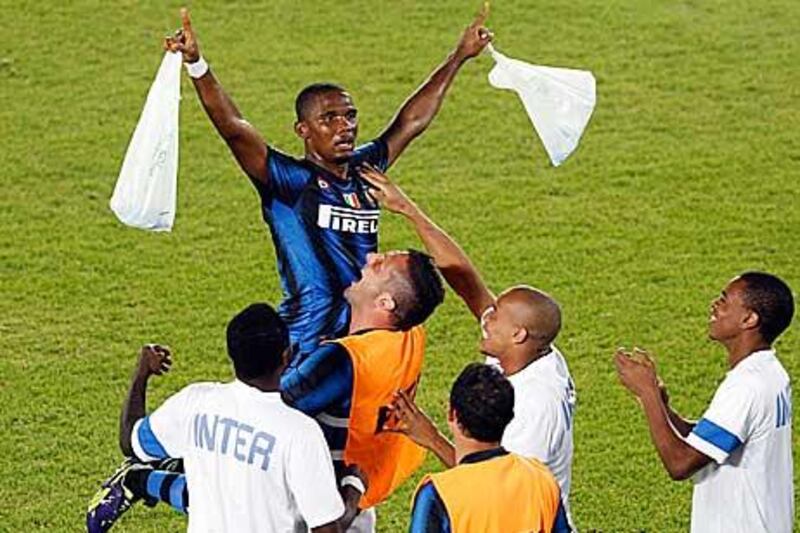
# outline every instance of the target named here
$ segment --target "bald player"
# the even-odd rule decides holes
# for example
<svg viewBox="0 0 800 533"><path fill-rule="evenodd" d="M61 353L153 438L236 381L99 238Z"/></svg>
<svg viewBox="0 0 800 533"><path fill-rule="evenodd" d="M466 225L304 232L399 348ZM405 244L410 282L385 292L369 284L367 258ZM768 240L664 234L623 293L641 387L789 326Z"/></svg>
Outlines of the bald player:
<svg viewBox="0 0 800 533"><path fill-rule="evenodd" d="M523 285L509 288L496 297L487 287L480 274L460 247L386 176L375 168L365 168L362 174L374 189L372 193L384 208L404 216L413 226L448 283L480 322L482 335L479 348L491 362L499 365L515 390L514 417L503 433L502 446L511 452L540 460L551 470L558 481L567 514L573 451L572 421L576 398L574 385L564 357L553 344L561 328L561 311L556 301L542 290ZM411 398L401 392L396 399L396 408L405 425L401 430L421 445L432 450L449 468L456 464L454 447L415 404Z"/></svg>

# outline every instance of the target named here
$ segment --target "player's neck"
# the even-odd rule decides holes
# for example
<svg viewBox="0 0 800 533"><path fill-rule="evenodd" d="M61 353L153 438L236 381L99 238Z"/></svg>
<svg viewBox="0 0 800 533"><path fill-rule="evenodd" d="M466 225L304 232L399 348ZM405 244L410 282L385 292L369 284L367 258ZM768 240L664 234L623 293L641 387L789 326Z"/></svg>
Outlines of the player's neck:
<svg viewBox="0 0 800 533"><path fill-rule="evenodd" d="M349 327L349 334L353 334L364 331L376 329L396 329L393 324L391 317L378 316L374 313L362 314L353 309Z"/></svg>
<svg viewBox="0 0 800 533"><path fill-rule="evenodd" d="M305 155L306 159L315 165L322 168L342 180L346 180L348 176L348 170L349 166L347 162L341 163L326 161L317 154L312 151L307 151Z"/></svg>
<svg viewBox="0 0 800 533"><path fill-rule="evenodd" d="M240 381L263 392L275 392L279 391L279 379L271 376L267 377L244 379L239 378Z"/></svg>
<svg viewBox="0 0 800 533"><path fill-rule="evenodd" d="M733 369L736 366L743 360L753 353L771 348L770 344L765 341L759 336L742 336L723 342L728 354L728 358L729 368Z"/></svg>
<svg viewBox="0 0 800 533"><path fill-rule="evenodd" d="M535 361L548 354L551 350L551 346L537 347L532 348L522 345L511 349L499 359L501 368L507 377L522 371Z"/></svg>
<svg viewBox="0 0 800 533"><path fill-rule="evenodd" d="M495 449L500 446L500 442L490 442L492 443L483 442L468 438L463 435L454 435L455 456L456 464L460 464L463 458L471 454L484 451Z"/></svg>

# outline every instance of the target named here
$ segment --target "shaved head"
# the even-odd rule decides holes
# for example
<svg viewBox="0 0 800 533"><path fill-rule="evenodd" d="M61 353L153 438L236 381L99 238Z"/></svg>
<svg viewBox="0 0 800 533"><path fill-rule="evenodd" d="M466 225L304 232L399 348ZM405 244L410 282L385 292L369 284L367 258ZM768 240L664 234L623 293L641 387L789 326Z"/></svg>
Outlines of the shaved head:
<svg viewBox="0 0 800 533"><path fill-rule="evenodd" d="M543 345L552 343L559 333L561 326L561 311L557 302L548 294L530 286L520 285L506 290L501 296L508 305L508 310L513 321L521 327L525 328L530 336Z"/></svg>

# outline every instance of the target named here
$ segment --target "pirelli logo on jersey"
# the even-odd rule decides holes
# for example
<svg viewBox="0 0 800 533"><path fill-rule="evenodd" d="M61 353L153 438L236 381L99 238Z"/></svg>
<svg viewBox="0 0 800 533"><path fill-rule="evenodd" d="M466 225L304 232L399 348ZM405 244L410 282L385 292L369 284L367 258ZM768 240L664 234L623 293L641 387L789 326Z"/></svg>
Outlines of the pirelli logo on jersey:
<svg viewBox="0 0 800 533"><path fill-rule="evenodd" d="M374 234L378 232L379 210L357 210L326 204L320 204L318 214L318 226L322 228L330 229L343 232L362 234Z"/></svg>

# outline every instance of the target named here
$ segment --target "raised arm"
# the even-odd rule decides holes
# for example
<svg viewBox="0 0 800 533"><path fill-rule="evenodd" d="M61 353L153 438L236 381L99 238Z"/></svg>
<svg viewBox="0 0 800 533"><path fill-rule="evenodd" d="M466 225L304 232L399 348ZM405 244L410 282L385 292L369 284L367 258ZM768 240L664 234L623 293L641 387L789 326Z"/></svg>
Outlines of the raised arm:
<svg viewBox="0 0 800 533"><path fill-rule="evenodd" d="M172 363L170 350L166 347L154 344L142 346L120 417L119 436L119 442L122 453L127 456L134 456L131 440L134 424L146 415L146 390L149 377L153 375L159 375L168 371Z"/></svg>
<svg viewBox="0 0 800 533"><path fill-rule="evenodd" d="M181 52L185 63L192 65L196 72L192 74L192 80L203 107L220 135L227 144L243 171L250 177L263 183L267 183L267 149L265 141L257 130L243 118L239 110L208 67L202 68L203 63L196 34L192 27L188 10L181 8L182 28L176 32L174 36L165 39L165 48L174 52Z"/></svg>
<svg viewBox="0 0 800 533"><path fill-rule="evenodd" d="M480 318L483 312L494 303L495 297L488 289L481 276L468 257L455 241L429 218L397 185L391 182L387 176L373 168L364 166L361 175L374 188L371 192L384 208L403 215L411 222L427 250L432 256L447 282L462 299L476 318Z"/></svg>
<svg viewBox="0 0 800 533"><path fill-rule="evenodd" d="M406 100L381 136L388 146L388 159L390 166L414 138L421 134L429 125L438 112L453 80L463 64L480 53L492 39L492 34L483 26L488 14L488 1L475 20L466 28L455 49L448 56L442 64L437 67L423 84Z"/></svg>

